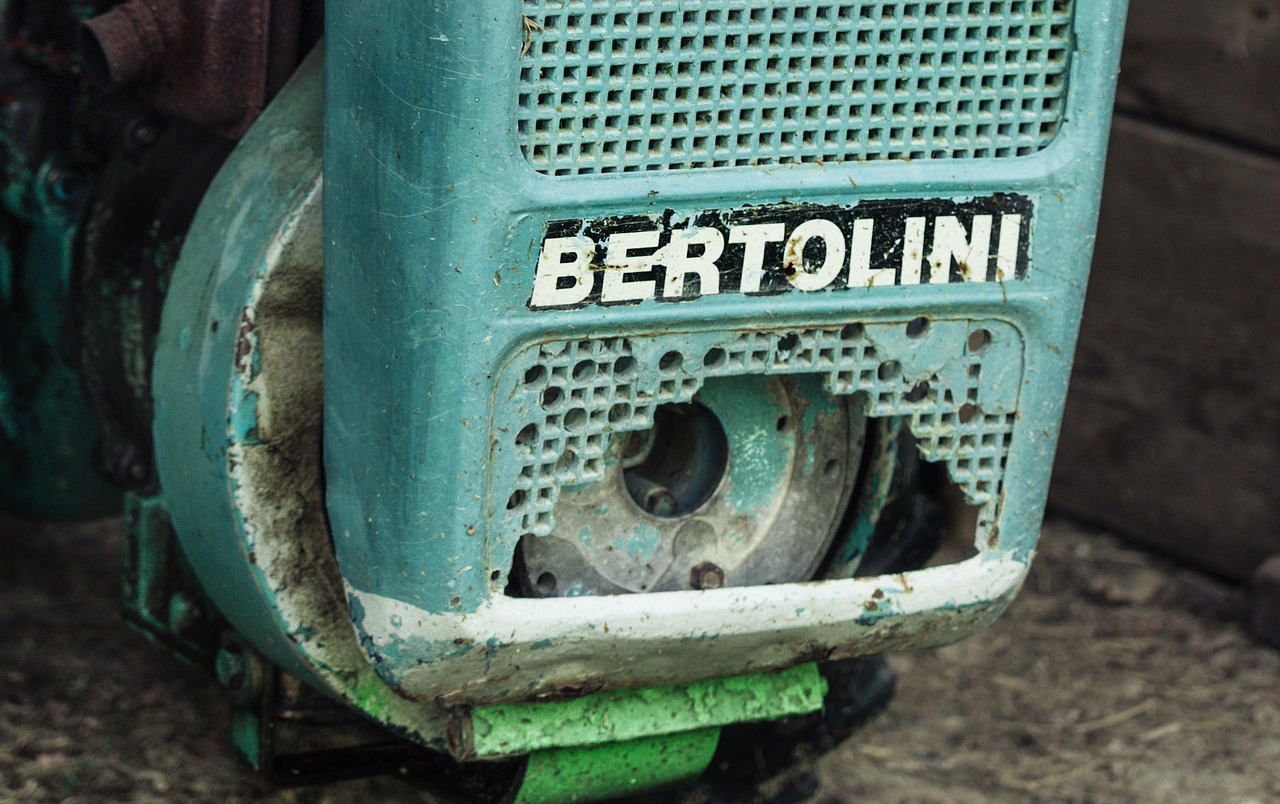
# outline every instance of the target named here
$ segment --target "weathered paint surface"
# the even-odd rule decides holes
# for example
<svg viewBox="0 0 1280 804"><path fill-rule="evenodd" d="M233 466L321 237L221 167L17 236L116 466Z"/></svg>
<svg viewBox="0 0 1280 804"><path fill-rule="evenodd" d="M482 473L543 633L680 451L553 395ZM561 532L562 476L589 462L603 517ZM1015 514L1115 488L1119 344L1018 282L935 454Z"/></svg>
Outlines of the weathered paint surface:
<svg viewBox="0 0 1280 804"><path fill-rule="evenodd" d="M1034 546L1082 295L1088 249L1053 249L1055 243L1078 243L1092 224L1116 34L1108 24L1119 2L1080 4L1079 52L1069 119L1056 143L1037 156L1005 162L955 162L942 175L923 165L891 164L742 171L720 184L680 173L559 182L529 173L505 136L505 109L476 65L508 65L512 42L494 34L487 9L449 2L411 14L402 6L350 0L331 18L325 243L324 465L334 558L316 485L287 460L319 444L299 436L296 453L283 448L288 410L315 404L312 397L272 385L271 284L262 268L297 221L279 215L318 202L315 162L296 174L299 149L317 151L319 105L251 134L209 198L180 270L156 368L173 392L157 409L157 438L171 453L161 479L176 501L175 522L206 587L247 638L278 663L427 744L443 746L446 706L578 695L592 689L673 684L956 640L997 617L1023 580ZM889 577L649 595L529 600L502 595L514 536L503 531L512 419L494 416L514 389L497 384L523 349L593 337L673 334L706 346L727 331L769 331L771 357L786 331L865 325L872 348L896 361L897 395L922 378L960 389L962 362L906 332L903 324L927 312L939 341L961 342L980 321L1009 359L995 367L978 402L1014 422L1003 484L981 500L989 515L979 556L960 564ZM545 223L571 207L578 214L646 213L658 193L663 208L702 209L797 198L835 205L849 200L857 196L969 198L1014 189L1038 201L1031 250L1035 269L1021 282L871 288L770 298L718 297L679 307L648 302L620 308L530 313L524 308ZM959 451L943 434L927 456L952 463ZM711 375L686 358L678 382ZM909 427L923 432L928 411L913 410ZM888 415L875 400L864 400L871 415ZM249 309L255 332L237 330ZM241 343L257 369L243 370ZM848 394L835 376L828 391Z"/></svg>
<svg viewBox="0 0 1280 804"><path fill-rule="evenodd" d="M325 461L334 542L362 645L383 678L410 697L470 702L533 697L543 692L673 682L793 664L810 651L839 656L956 639L988 622L1017 588L1034 551L1082 301L1100 177L1123 6L1121 0L1081 0L1075 7L1071 84L1064 124L1046 149L1021 158L780 166L771 170L669 171L586 177L549 177L532 171L511 134L511 97L499 88L518 84L520 28L495 26L489 10L449 1L414 14L370 0L352 0L330 23L326 168ZM767 373L824 376L827 393L854 395L871 417L900 416L922 442L923 458L941 462L981 512L976 559L907 576L913 592L897 593L893 578L659 594L645 600L606 597L535 601L506 598L515 547L522 538L554 536L557 481L577 489L588 472L560 468L594 461L611 436L610 407L688 402L708 378ZM828 207L928 197L961 204L1003 193L1031 200L1034 213L1017 228L1029 241L1029 269L1018 281L923 283L761 296L720 293L680 305L641 295L638 275L635 296L608 307L528 309L549 222L647 216L811 203ZM586 350L592 358L618 346L592 370L634 359L634 381L574 386L580 397L562 407L527 390L540 365L573 373L575 363L554 363L565 350ZM846 327L859 352L846 360L834 344ZM791 333L811 338L814 349L795 350ZM742 337L741 361L719 361Z"/></svg>
<svg viewBox="0 0 1280 804"><path fill-rule="evenodd" d="M821 378L807 374L784 378L755 375L731 375L709 381L699 389L696 403L632 412L627 416L611 416L600 476L590 481L575 446L565 446L556 462L566 488L554 508L554 532L524 537L520 544L522 582L531 587L538 578L553 576L566 592L574 580L592 594L636 593L809 580L833 541L854 488L866 422L854 404L824 392ZM687 478L696 476L708 493L699 504L688 503L665 517L646 513L634 498L629 487L623 456L637 435L663 444L649 447L667 463L653 474L676 489L692 487ZM528 518L531 497L554 496L555 488L515 491L522 503L505 511L512 520ZM498 449L495 475L511 473L530 459ZM723 450L702 441L708 428L723 434ZM690 458L677 472L670 469L672 451ZM500 552L510 539L492 539L489 547ZM510 536L522 531L513 520L505 528ZM593 433L588 431L584 453L589 457ZM820 453L823 472L814 472L812 465ZM635 388L643 388L646 380L636 376ZM624 403L615 403L613 411L629 409Z"/></svg>
<svg viewBox="0 0 1280 804"><path fill-rule="evenodd" d="M813 662L784 671L731 677L666 687L604 691L566 701L508 703L461 709L452 714L450 749L459 758L489 758L520 754L553 747L585 746L697 730L734 723L767 720L821 710L827 685Z"/></svg>
<svg viewBox="0 0 1280 804"><path fill-rule="evenodd" d="M610 686L655 686L783 667L818 658L842 658L952 642L989 624L1005 608L1025 577L1029 563L1011 555L986 553L962 563L886 577L641 595L528 599L497 596L476 612L432 615L396 600L348 588L362 645L385 674L388 668L409 666L389 678L389 682L415 699L462 705L580 693L595 679L607 679Z"/></svg>
<svg viewBox="0 0 1280 804"><path fill-rule="evenodd" d="M67 176L55 162L64 157L52 153L44 163L30 163L40 157L24 151L31 144L14 133L15 110L27 114L23 102L14 96L0 115L0 159L5 160L0 197L0 507L24 517L48 519L90 518L118 511L123 495L94 471L93 450L101 435L77 376L71 339L71 286L73 242L86 188L69 195ZM39 140L38 132L17 132Z"/></svg>
<svg viewBox="0 0 1280 804"><path fill-rule="evenodd" d="M695 777L708 765L714 755L719 735L718 727L704 730L638 739L596 746L539 751L530 756L522 785L514 804L563 804L567 802L604 800L635 794Z"/></svg>
<svg viewBox="0 0 1280 804"><path fill-rule="evenodd" d="M387 686L367 660L352 629L326 523L319 462L321 241L320 218L320 57L318 52L240 145L215 182L197 216L174 276L158 341L156 419L157 464L176 533L206 592L239 633L274 663L408 737L443 748L447 711L436 705L410 702Z"/></svg>

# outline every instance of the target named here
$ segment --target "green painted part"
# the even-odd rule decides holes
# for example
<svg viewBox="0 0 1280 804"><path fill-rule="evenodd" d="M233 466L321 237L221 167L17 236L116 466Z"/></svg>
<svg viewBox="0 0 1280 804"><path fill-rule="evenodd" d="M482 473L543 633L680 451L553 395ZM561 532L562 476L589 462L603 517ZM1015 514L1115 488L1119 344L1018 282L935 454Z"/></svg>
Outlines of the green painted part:
<svg viewBox="0 0 1280 804"><path fill-rule="evenodd" d="M869 474L865 482L863 495L858 506L856 519L844 539L839 558L828 571L828 577L837 578L852 577L876 530L894 487L894 479L898 461L899 438L905 425L899 416L887 420L881 424L874 453L868 465Z"/></svg>
<svg viewBox="0 0 1280 804"><path fill-rule="evenodd" d="M368 673L358 677L351 687L350 700L361 711L380 722L390 722L395 710L390 704L396 702L396 697L379 677L372 673Z"/></svg>
<svg viewBox="0 0 1280 804"><path fill-rule="evenodd" d="M605 691L569 701L496 704L473 709L470 715L470 755L485 758L521 754L550 748L593 745L634 740L642 737L686 732L739 722L762 721L821 710L827 685L813 662L782 671L741 676L656 688Z"/></svg>
<svg viewBox="0 0 1280 804"><path fill-rule="evenodd" d="M55 520L87 519L119 511L123 495L93 470L92 452L102 433L85 399L67 335L71 332L71 284L73 244L80 207L57 202L45 191L53 166L46 162L38 171L12 170L10 181L0 186L0 353L0 508L24 517ZM8 120L0 120L0 142L7 137Z"/></svg>
<svg viewBox="0 0 1280 804"><path fill-rule="evenodd" d="M235 369L239 327L224 324L241 321L263 265L262 255L281 227L280 214L315 181L320 145L320 78L318 57L311 68L304 66L241 143L209 189L189 233L167 295L155 359L153 428L157 454L157 469L179 545L195 570L202 588L238 633L279 667L321 688L325 686L286 630L276 606L276 596L253 561L241 511L236 507L234 482L227 476L227 451L235 441L250 441L257 431L256 396L246 392Z"/></svg>
<svg viewBox="0 0 1280 804"><path fill-rule="evenodd" d="M255 713L247 709L237 707L232 711L231 736L235 748L254 769L261 770L264 766L262 723L261 718Z"/></svg>
<svg viewBox="0 0 1280 804"><path fill-rule="evenodd" d="M126 624L173 651L179 658L203 669L209 670L219 649L220 619L209 604L176 542L168 511L162 498L129 493L125 497L125 544L122 553L122 586L121 615Z"/></svg>
<svg viewBox="0 0 1280 804"><path fill-rule="evenodd" d="M693 778L703 771L712 759L719 739L719 728L713 728L588 747L577 747L536 752L530 756L524 780L514 804L560 804L564 802L592 801L632 795Z"/></svg>
<svg viewBox="0 0 1280 804"><path fill-rule="evenodd" d="M167 513L161 501L155 498L131 494L126 496L125 511L133 555L126 555L124 607L140 620L160 631L167 629L167 624L155 616L155 604L165 593L166 576L165 570L169 563L172 544L172 530L168 523Z"/></svg>
<svg viewBox="0 0 1280 804"><path fill-rule="evenodd" d="M778 478L788 475L794 450L795 436L792 430L781 432L773 424L776 418L788 412L780 400L773 399L767 391L769 378L760 374L720 378L703 386L699 399L720 417L729 440L729 452L733 459L729 471L732 484L728 496L739 512L747 512L757 508L765 508L778 493ZM801 378L815 389L814 401L823 398L819 379L815 377Z"/></svg>

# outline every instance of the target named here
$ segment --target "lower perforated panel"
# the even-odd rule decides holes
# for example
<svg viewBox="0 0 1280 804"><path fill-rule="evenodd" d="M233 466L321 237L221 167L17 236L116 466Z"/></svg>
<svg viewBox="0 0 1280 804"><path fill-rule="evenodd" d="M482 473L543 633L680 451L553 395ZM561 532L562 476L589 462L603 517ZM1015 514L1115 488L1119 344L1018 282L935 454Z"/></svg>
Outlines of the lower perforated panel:
<svg viewBox="0 0 1280 804"><path fill-rule="evenodd" d="M496 415L516 425L497 429L503 450L514 448L516 471L494 490L505 502L502 530L506 537L550 534L555 526L553 512L561 487L599 481L611 433L649 428L657 405L691 401L707 377L753 374L821 374L832 394L862 394L867 416L903 418L917 439L922 458L945 463L951 478L974 505L982 506L980 529L990 525L1013 432L1022 367L1022 340L1016 329L1004 322L932 321L917 320L909 323L866 324L706 335L681 334L646 337L614 337L550 342L525 350L507 367L499 386L509 401Z"/></svg>

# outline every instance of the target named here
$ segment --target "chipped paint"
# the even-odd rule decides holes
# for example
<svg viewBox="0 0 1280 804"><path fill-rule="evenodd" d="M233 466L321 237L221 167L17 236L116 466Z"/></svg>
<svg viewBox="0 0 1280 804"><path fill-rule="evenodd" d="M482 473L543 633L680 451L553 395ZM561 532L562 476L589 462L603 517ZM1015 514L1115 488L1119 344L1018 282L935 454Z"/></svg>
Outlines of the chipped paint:
<svg viewBox="0 0 1280 804"><path fill-rule="evenodd" d="M515 755L555 747L583 746L698 730L735 723L768 720L820 711L828 687L815 664L807 663L784 671L735 676L664 687L605 691L566 701L511 703L455 708L450 717L450 751L459 759L483 759Z"/></svg>
<svg viewBox="0 0 1280 804"><path fill-rule="evenodd" d="M652 686L786 666L803 661L807 645L817 640L831 646L831 659L952 642L985 626L1003 610L1026 576L1027 562L989 552L959 564L907 573L891 584L875 578L627 596L535 599L495 597L477 611L464 614L433 614L347 584L347 594L361 605L360 632L385 655L398 641L425 639L429 647L398 679L402 691L415 698L456 704L527 699L605 672L617 686ZM486 648L455 655L453 641L460 636L473 641L490 640ZM673 666L664 654L678 645L681 659ZM552 646L532 652L532 644L546 641ZM863 606L874 602L874 615Z"/></svg>
<svg viewBox="0 0 1280 804"><path fill-rule="evenodd" d="M628 540L620 546L626 553L645 563L651 561L661 542L662 536L661 532L649 522L639 522Z"/></svg>
<svg viewBox="0 0 1280 804"><path fill-rule="evenodd" d="M580 585L587 593L646 592L698 588L692 568L705 563L715 566L721 586L808 579L826 552L854 487L865 423L845 400L826 394L819 377L805 375L783 378L742 375L714 379L697 390L694 402L658 410L651 416L611 421L613 435L601 461L603 468L598 479L577 483L566 460L559 502L554 509L555 531L522 541L519 580L540 595L562 595ZM685 496L667 511L646 510L635 488L665 490L668 481ZM693 503L690 478L699 478L703 494ZM528 494L520 492L508 512L528 504ZM805 467L815 463L835 467L819 473ZM650 454L662 455L661 462L646 468Z"/></svg>
<svg viewBox="0 0 1280 804"><path fill-rule="evenodd" d="M1055 146L997 172L995 160L957 160L932 179L924 164L858 167L857 194L869 198L902 198L927 185L966 194L1065 192L1063 204L1045 201L1035 222L1036 272L1025 282L871 287L764 297L721 295L688 306L647 300L612 308L531 312L519 304L532 290L537 250L547 219L644 212L640 193L620 194L614 179L549 181L527 171L509 136L509 108L499 92L463 102L468 120L427 107L422 87L474 87L474 63L508 64L515 40L490 42L483 14L453 21L445 41L413 36L396 4L368 4L361 15L332 15L330 91L345 112L327 119L331 187L326 216L325 487L319 487L319 422L290 418L289 412L318 415L318 390L298 372L268 391L277 368L264 296L248 284L301 189L274 172L290 169L298 134L287 126L245 140L236 181L225 177L209 197L197 253L230 267L189 266L184 302L168 317L168 384L176 390L200 378L203 410L182 420L176 392L156 418L171 447L164 483L185 508L184 539L213 594L260 650L342 700L377 708L388 723L435 747L443 737L442 704L581 695L598 688L671 683L784 667L799 662L954 641L996 617L1022 581L1033 550L1087 265L1087 249L1048 249L1043 243L1073 242L1097 207L1077 186L1095 187L1104 134L1082 124L1107 97L1101 68L1079 60L1069 120ZM527 532L551 538L558 485L538 486L530 504L549 505L524 528L506 506L520 476L529 490L545 475L576 488L583 475L557 469L556 433L603 418L544 418L538 440L514 441L541 401L522 402L523 358L546 345L608 340L629 340L642 371L628 390L632 407L689 403L707 379L737 374L817 376L833 395L849 395L872 418L899 416L983 510L981 554L965 562L888 579L853 579L646 595L515 599L501 592L518 540ZM827 205L853 202L847 169L738 171L720 186L680 170L644 180L661 185L663 200L691 209L792 198ZM234 325L249 306L256 310L261 361L250 381L259 443L228 444L225 374L235 365ZM796 329L822 333L834 353L780 361L778 344ZM192 329L191 357L174 356L177 333L207 312L225 324L216 339ZM1012 439L997 446L999 479L960 458L992 435ZM979 367L964 354L963 335L975 324L993 332L991 351ZM1081 11L1080 51L1105 52L1102 27ZM935 324L927 343L894 330L926 312ZM741 365L703 363L711 348L729 349L741 335ZM685 350L666 374L654 371L665 349ZM922 381L942 402L904 399ZM500 286L491 281L495 265L516 269ZM304 134L319 136L318 97ZM326 510L337 536L331 549L323 524ZM191 275L221 291L204 296ZM926 256L923 239L910 250L917 263ZM1061 353L1037 348L1050 339ZM1008 417L980 429L987 416ZM193 448L207 431L207 451Z"/></svg>
<svg viewBox="0 0 1280 804"><path fill-rule="evenodd" d="M175 530L204 587L241 634L282 667L393 729L425 744L442 746L446 711L432 705L415 703L396 693L380 675L353 630L327 526L319 463L322 356L320 342L321 257L319 157L321 62L318 52L227 162L196 219L174 275L157 352L157 440L161 478L174 519ZM242 327L211 327L217 320L242 322ZM462 656L471 646L451 646Z"/></svg>

